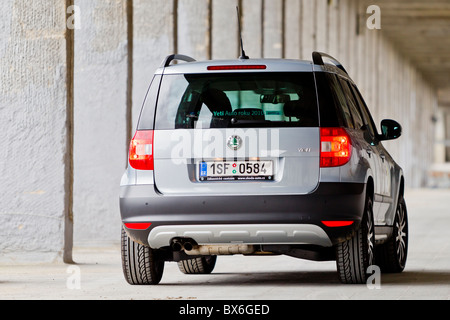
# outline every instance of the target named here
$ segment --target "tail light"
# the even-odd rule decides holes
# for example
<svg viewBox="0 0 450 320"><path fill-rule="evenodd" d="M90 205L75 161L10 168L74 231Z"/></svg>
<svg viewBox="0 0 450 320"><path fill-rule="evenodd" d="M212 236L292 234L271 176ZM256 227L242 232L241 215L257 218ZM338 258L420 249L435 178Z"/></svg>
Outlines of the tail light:
<svg viewBox="0 0 450 320"><path fill-rule="evenodd" d="M135 169L144 170L154 170L153 149L153 136L154 138L153 130L137 130L132 140L131 140L129 152L129 162L131 166Z"/></svg>
<svg viewBox="0 0 450 320"><path fill-rule="evenodd" d="M350 160L352 148L351 141L350 137L344 128L321 128L320 134L321 138L320 167L332 167L341 166L345 164Z"/></svg>

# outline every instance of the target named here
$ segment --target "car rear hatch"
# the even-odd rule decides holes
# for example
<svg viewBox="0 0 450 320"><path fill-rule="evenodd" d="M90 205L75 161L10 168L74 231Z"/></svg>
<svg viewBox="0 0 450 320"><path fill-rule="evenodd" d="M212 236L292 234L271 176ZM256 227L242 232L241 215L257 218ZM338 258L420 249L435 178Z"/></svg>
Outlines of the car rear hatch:
<svg viewBox="0 0 450 320"><path fill-rule="evenodd" d="M253 71L220 73L220 69L214 69L209 73L164 75L161 84L156 111L153 142L154 180L157 190L164 195L239 195L284 194L306 194L315 190L318 184L320 167L320 131L318 123L318 110L314 76L312 72L277 72Z"/></svg>

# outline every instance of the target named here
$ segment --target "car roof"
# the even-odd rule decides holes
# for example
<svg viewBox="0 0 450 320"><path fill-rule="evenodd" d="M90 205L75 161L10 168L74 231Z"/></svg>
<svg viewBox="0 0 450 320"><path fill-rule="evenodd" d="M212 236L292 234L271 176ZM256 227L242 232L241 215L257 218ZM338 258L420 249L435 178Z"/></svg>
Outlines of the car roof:
<svg viewBox="0 0 450 320"><path fill-rule="evenodd" d="M211 60L197 61L190 57L182 55L171 55L166 58L160 67L156 70L155 74L191 74L220 72L221 73L252 72L327 72L338 74L351 80L348 74L344 69L328 63L322 63L318 64L308 60L286 59L275 58L219 60ZM172 60L184 61L176 64L171 64ZM262 66L264 68L258 68Z"/></svg>
<svg viewBox="0 0 450 320"><path fill-rule="evenodd" d="M220 70L220 72L280 72L296 72L313 71L313 65L311 61L284 59L236 59L234 60L211 60L188 62L182 62L178 64L173 64L165 67L163 66L156 71L156 74L175 74L198 73L210 73L215 71L213 70L208 70L208 67L216 67L217 68L224 67L225 70ZM264 66L264 69L253 69L252 66ZM227 70L227 67L236 67L236 69L231 68ZM248 69L238 69L240 68L250 68Z"/></svg>

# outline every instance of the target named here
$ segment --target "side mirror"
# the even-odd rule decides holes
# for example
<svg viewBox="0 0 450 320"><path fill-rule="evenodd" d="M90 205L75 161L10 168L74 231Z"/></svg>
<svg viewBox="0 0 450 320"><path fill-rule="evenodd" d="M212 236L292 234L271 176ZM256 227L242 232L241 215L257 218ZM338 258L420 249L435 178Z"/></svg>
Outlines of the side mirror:
<svg viewBox="0 0 450 320"><path fill-rule="evenodd" d="M389 119L385 119L381 121L381 128L382 134L381 132L380 139L383 140L390 140L395 139L401 136L402 130L402 128L400 124L396 121Z"/></svg>

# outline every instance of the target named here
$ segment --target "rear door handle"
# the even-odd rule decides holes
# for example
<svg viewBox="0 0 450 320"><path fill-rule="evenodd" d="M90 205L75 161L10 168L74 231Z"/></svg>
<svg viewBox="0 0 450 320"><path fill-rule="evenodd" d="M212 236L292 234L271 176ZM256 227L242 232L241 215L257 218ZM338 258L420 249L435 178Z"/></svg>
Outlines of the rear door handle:
<svg viewBox="0 0 450 320"><path fill-rule="evenodd" d="M384 163L386 156L384 154L380 154L380 157Z"/></svg>

